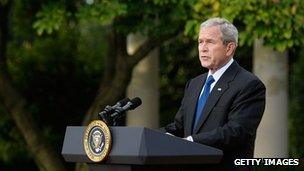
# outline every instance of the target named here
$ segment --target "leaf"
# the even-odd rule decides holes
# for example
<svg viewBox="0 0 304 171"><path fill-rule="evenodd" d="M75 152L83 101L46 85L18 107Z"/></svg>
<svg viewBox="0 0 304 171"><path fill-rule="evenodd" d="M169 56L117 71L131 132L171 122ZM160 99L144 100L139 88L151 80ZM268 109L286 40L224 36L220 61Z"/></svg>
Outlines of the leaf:
<svg viewBox="0 0 304 171"><path fill-rule="evenodd" d="M61 26L65 24L66 20L70 14L67 12L65 10L60 4L47 4L49 5L45 5L41 8L43 9L37 13L36 16L39 19L33 23L33 28L37 30L36 31L38 35L42 35L44 32L48 34L52 34L55 30L59 30Z"/></svg>
<svg viewBox="0 0 304 171"><path fill-rule="evenodd" d="M285 51L287 47L285 43L279 43L274 47L280 52L284 52Z"/></svg>
<svg viewBox="0 0 304 171"><path fill-rule="evenodd" d="M97 21L101 24L103 25L107 25L111 23L117 17L126 14L127 10L127 6L124 4L117 1L112 1L110 2L106 1L102 1L100 2L92 4L94 5L85 6L81 7L77 16L79 19L84 20L92 19Z"/></svg>
<svg viewBox="0 0 304 171"><path fill-rule="evenodd" d="M187 21L186 24L184 32L184 34L190 36L190 37L194 37L198 35L197 34L199 29L199 24L197 20L189 20L191 21Z"/></svg>
<svg viewBox="0 0 304 171"><path fill-rule="evenodd" d="M292 30L291 29L287 29L286 32L285 30L283 34L286 39L290 39L292 35Z"/></svg>

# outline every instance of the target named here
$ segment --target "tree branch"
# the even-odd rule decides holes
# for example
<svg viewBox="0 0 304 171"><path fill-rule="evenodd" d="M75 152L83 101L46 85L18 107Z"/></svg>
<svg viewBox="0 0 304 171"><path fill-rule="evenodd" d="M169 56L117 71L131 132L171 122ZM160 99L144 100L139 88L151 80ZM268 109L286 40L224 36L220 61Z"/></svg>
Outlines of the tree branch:
<svg viewBox="0 0 304 171"><path fill-rule="evenodd" d="M16 125L24 139L27 145L28 150L30 151L37 166L41 170L53 170L64 171L65 169L62 162L60 160L57 155L48 143L39 130L36 126L32 118L30 113L26 109L26 101L18 92L12 85L11 79L7 69L7 59L6 55L9 31L8 30L9 13L11 8L11 1L9 1L5 4L1 4L0 7L0 94L1 104L4 108L12 117Z"/></svg>
<svg viewBox="0 0 304 171"><path fill-rule="evenodd" d="M175 36L173 33L172 35L168 35L162 36L159 38L153 37L149 38L136 50L134 54L128 57L127 62L129 67L132 68L140 61L152 51L155 47L159 46L166 41Z"/></svg>
<svg viewBox="0 0 304 171"><path fill-rule="evenodd" d="M51 147L43 136L40 132L32 118L30 113L28 113L25 109L26 104L26 100L13 88L9 79L0 72L0 92L1 100L5 109L8 111L14 120L15 123L24 138L29 150L32 154L37 165L41 170L55 170L64 171L65 169L62 163L59 159L57 155L51 148Z"/></svg>
<svg viewBox="0 0 304 171"><path fill-rule="evenodd" d="M119 46L115 46L117 49L108 49L116 52L117 56L116 57L116 63L115 72L111 74L111 81L104 82L106 81L101 82L97 95L94 100L94 101L86 113L86 114L82 123L83 125L87 125L91 120L97 118L97 113L104 107L109 104L114 104L118 100L125 96L126 89L131 79L132 71L138 62L146 56L150 52L156 47L160 45L167 40L173 37L174 35L163 36L160 38L150 38L145 41L132 56L128 56L126 49L126 37L123 35L119 35L116 39Z"/></svg>
<svg viewBox="0 0 304 171"><path fill-rule="evenodd" d="M117 34L115 29L111 26L109 26L109 30L107 35L106 38L108 43L107 54L104 60L105 65L104 66L104 70L102 82L110 82L112 78L113 74L115 71L115 66L117 54L118 53L114 50L112 49L116 49L116 43L117 45L116 36Z"/></svg>

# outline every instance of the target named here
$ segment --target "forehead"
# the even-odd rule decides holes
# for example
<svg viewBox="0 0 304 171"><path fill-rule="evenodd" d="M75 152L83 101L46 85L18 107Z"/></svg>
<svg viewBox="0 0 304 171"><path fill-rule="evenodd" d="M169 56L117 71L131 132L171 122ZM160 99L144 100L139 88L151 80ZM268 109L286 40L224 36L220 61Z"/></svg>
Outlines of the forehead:
<svg viewBox="0 0 304 171"><path fill-rule="evenodd" d="M210 27L205 27L200 29L199 35L199 39L220 39L221 37L221 35L220 26L212 26Z"/></svg>

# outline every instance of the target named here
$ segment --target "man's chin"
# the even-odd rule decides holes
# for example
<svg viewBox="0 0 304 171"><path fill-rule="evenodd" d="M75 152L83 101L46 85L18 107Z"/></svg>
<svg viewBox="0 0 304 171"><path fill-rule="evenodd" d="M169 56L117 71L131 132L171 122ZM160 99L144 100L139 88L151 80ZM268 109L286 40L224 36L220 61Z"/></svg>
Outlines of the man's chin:
<svg viewBox="0 0 304 171"><path fill-rule="evenodd" d="M204 68L208 68L207 69L211 68L210 64L204 63L201 62L201 66Z"/></svg>

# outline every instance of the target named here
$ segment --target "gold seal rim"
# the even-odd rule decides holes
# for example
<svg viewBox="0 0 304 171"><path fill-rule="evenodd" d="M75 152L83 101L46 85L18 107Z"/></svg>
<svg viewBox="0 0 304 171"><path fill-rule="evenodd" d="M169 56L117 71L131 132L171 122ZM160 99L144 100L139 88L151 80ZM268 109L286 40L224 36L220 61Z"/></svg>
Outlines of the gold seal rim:
<svg viewBox="0 0 304 171"><path fill-rule="evenodd" d="M86 154L89 159L94 162L100 162L104 160L109 155L111 147L112 139L109 127L102 121L100 120L94 120L88 125L85 131L83 139L83 145ZM88 141L89 137L89 134L92 128L94 128L95 127L99 127L102 131L105 137L105 145L103 150L100 155L96 155L91 152Z"/></svg>

